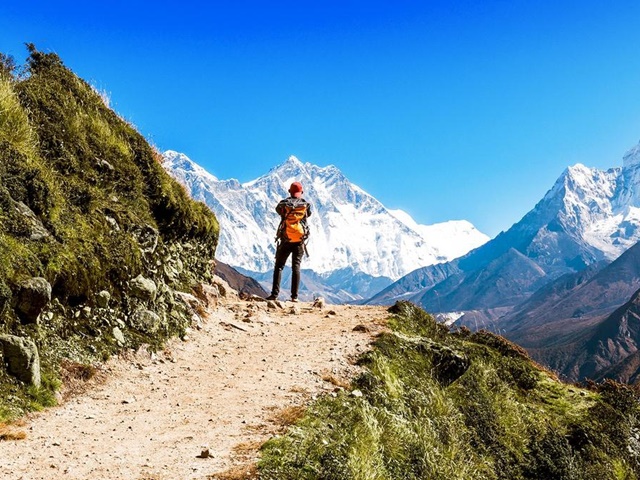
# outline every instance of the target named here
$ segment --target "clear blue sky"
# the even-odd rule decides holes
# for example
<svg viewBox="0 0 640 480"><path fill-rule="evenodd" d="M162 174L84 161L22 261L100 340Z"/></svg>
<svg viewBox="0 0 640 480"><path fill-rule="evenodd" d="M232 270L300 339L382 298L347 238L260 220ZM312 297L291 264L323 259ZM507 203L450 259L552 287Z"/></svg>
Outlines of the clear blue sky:
<svg viewBox="0 0 640 480"><path fill-rule="evenodd" d="M248 1L172 2L108 1L20 1L0 2L0 51L23 63L26 56L25 42L33 42L41 51L54 51L77 74L109 93L114 107L161 150L172 149L184 152L219 178L253 179L292 155L321 166L335 164L354 182L392 208L403 208L422 224L464 218L492 236L508 228L534 206L567 166L578 162L597 168L620 166L622 154L640 140L640 1L487 0L483 1Z"/></svg>

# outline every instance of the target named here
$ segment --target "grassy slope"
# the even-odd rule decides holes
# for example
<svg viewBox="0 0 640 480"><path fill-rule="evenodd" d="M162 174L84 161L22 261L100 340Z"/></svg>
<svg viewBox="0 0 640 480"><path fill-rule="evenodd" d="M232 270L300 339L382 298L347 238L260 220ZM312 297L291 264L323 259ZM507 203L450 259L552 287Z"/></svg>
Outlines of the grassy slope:
<svg viewBox="0 0 640 480"><path fill-rule="evenodd" d="M283 437L271 440L264 446L260 469L264 479L510 479L637 479L640 475L640 409L637 397L629 387L607 382L594 391L563 384L532 363L520 348L493 334L450 333L423 311L408 303L398 303L390 323L392 332L379 337L375 349L361 360L366 371L354 383L363 396L342 392L336 398L326 397L312 405L304 418Z"/></svg>
<svg viewBox="0 0 640 480"><path fill-rule="evenodd" d="M42 358L45 382L44 391L29 395L25 388L0 370L0 418L33 407L53 389L58 375L58 364L65 357L85 364L105 358L121 348L110 333L115 325L125 332L128 347L135 347L141 343L159 344L166 336L179 333L189 321L187 313L170 299L172 290L190 291L192 286L210 275L218 234L216 217L202 204L191 201L182 187L165 173L158 161L158 155L135 129L110 110L94 89L64 66L56 55L41 53L31 46L26 75L16 79L6 61L0 67L0 332L26 336L36 341ZM13 309L17 283L32 276L45 277L53 286L53 301L38 325L22 325ZM132 299L128 291L128 281L140 274L154 280L159 288L159 300L145 302ZM162 317L163 330L153 335L136 328L129 320L131 313L140 308L152 309ZM110 309L96 309L96 294L103 289L111 294ZM19 210L20 201L34 213L30 221ZM45 238L33 239L37 224L48 233ZM157 238L157 247L148 246Z"/></svg>

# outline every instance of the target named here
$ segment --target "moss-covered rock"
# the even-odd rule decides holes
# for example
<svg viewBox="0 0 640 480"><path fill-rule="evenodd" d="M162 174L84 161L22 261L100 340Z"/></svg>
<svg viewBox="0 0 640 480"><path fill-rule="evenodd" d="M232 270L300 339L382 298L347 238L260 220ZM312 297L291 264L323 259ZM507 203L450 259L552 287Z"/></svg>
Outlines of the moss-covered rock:
<svg viewBox="0 0 640 480"><path fill-rule="evenodd" d="M18 290L16 296L16 304L14 308L16 313L24 323L36 323L39 316L43 309L48 305L51 300L51 295L52 291L51 286L47 280L41 277L35 277L20 282L17 286Z"/></svg>
<svg viewBox="0 0 640 480"><path fill-rule="evenodd" d="M9 373L28 385L32 385L36 387L40 387L41 383L40 360L38 350L34 342L27 338L10 335L0 335L0 351Z"/></svg>

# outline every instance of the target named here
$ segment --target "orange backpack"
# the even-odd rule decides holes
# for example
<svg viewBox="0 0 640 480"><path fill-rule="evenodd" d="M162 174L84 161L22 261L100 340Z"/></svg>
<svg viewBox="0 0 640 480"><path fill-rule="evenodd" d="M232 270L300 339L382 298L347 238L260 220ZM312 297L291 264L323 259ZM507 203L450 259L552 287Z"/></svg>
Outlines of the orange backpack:
<svg viewBox="0 0 640 480"><path fill-rule="evenodd" d="M309 232L306 220L308 204L304 200L300 201L292 200L283 205L282 219L277 234L277 239L292 243L303 242L308 238Z"/></svg>

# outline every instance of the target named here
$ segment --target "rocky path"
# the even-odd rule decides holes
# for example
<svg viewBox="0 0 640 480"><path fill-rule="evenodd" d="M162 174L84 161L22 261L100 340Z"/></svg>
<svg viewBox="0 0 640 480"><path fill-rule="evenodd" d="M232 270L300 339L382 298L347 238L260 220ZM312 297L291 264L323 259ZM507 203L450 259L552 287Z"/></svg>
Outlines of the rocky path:
<svg viewBox="0 0 640 480"><path fill-rule="evenodd" d="M283 308L268 308L265 302L239 302L217 306L198 329L194 329L184 341L172 341L164 352L153 355L144 351L111 361L106 365L107 377L82 394L61 405L30 417L21 428L26 434L26 439L0 442L0 478L32 480L41 479L117 479L137 480L232 478L234 469L255 462L260 444L278 431L288 414L322 392L331 392L340 381L356 373L353 361L357 355L368 348L373 334L381 330L387 313L379 307L331 306L319 309L307 304L285 304Z"/></svg>

